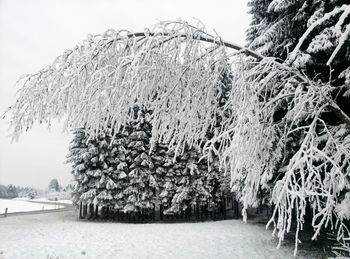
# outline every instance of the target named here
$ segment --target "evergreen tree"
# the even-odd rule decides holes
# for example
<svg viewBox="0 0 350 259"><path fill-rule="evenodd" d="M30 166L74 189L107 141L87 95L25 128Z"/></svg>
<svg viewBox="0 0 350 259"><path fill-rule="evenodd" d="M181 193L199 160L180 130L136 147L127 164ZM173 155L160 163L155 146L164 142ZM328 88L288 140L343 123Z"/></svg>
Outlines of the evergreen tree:
<svg viewBox="0 0 350 259"><path fill-rule="evenodd" d="M250 47L259 51L264 55L279 58L284 61L286 59L295 66L304 71L312 79L319 79L326 83L331 79L332 85L337 86L336 92L348 93L347 91L350 85L350 54L350 46L348 37L349 29L349 16L344 4L349 3L345 0L325 1L312 0L302 1L272 0L251 0L249 3L252 20L251 26L247 32L247 39ZM338 98L339 104L349 111L345 104L346 102L341 93ZM310 33L305 34L309 28L313 28Z"/></svg>
<svg viewBox="0 0 350 259"><path fill-rule="evenodd" d="M8 198L14 198L18 196L18 192L17 187L11 184L7 186L7 194Z"/></svg>
<svg viewBox="0 0 350 259"><path fill-rule="evenodd" d="M57 192L60 191L60 187L58 183L58 180L56 179L52 179L50 182L48 187L49 191L53 191Z"/></svg>
<svg viewBox="0 0 350 259"><path fill-rule="evenodd" d="M153 208L154 190L157 185L152 172L154 167L152 160L148 153L150 148L149 142L151 129L151 126L149 122L149 114L138 107L135 107L133 113L133 119L127 123L126 130L128 134L127 152L126 159L129 168L128 179L128 185L124 191L126 198L126 204L123 210L125 212L148 212Z"/></svg>
<svg viewBox="0 0 350 259"><path fill-rule="evenodd" d="M154 170L155 174L154 174L157 184L156 190L158 199L158 204L160 208L160 213L162 217L164 211L167 211L171 206L171 202L176 191L177 185L176 187L177 180L175 164L173 154L168 150L167 145L157 143L153 149L151 154L153 162L155 166Z"/></svg>
<svg viewBox="0 0 350 259"><path fill-rule="evenodd" d="M1 185L0 183L0 198L8 198L8 196L7 187L5 185Z"/></svg>
<svg viewBox="0 0 350 259"><path fill-rule="evenodd" d="M309 78L320 80L325 83L329 82L334 88L333 94L336 101L344 111L350 113L347 96L349 87L350 55L350 45L346 37L350 17L348 11L340 9L348 2L343 0L327 1L310 0L304 1L270 0L252 0L248 3L252 17L252 23L247 32L247 38L250 48L257 50L264 55L274 57L293 65L307 74ZM274 140L271 141L275 148L282 149L281 145L289 146L284 157L291 157L300 147L303 137L298 133L293 133L285 143ZM276 131L275 139L278 139L289 120L283 117L291 104L284 102L274 116L276 121L281 121L280 126ZM322 118L333 125L339 123L333 113L324 114ZM276 91L271 89L266 93L274 96L279 92L287 89L281 88ZM304 116L300 121L300 124L308 123ZM312 27L311 33L306 33ZM278 163L281 168L285 165ZM285 164L289 159L284 159Z"/></svg>
<svg viewBox="0 0 350 259"><path fill-rule="evenodd" d="M115 181L115 178L119 176L114 173L117 165L119 165L114 156L112 151L115 147L109 144L111 137L105 133L100 134L97 139L90 138L85 132L84 129L77 129L74 133L74 139L70 147L70 153L67 161L72 163L73 170L72 172L75 183L72 192L72 198L74 203L78 204L81 202L84 204L93 204L101 206L113 205L114 193L117 188Z"/></svg>
<svg viewBox="0 0 350 259"><path fill-rule="evenodd" d="M73 203L78 205L79 203L85 201L81 197L83 193L87 193L90 190L88 185L89 181L89 174L87 174L90 164L92 164L91 160L92 154L89 152L93 150L91 149L89 150L87 141L87 137L83 129L76 129L73 134L74 134L74 138L71 143L69 150L70 153L67 157L67 162L72 163L72 173L74 181L72 185L73 190L72 191L72 199ZM91 192L90 204L96 195L92 190Z"/></svg>
<svg viewBox="0 0 350 259"><path fill-rule="evenodd" d="M115 190L117 189L117 185L115 182L115 170L116 166L115 159L110 150L114 148L111 144L111 136L106 133L100 133L97 139L91 140L90 144L92 147L92 156L91 160L93 163L90 174L94 175L89 184L90 185L95 187L94 192L97 195L94 197L93 204L98 205L113 207L114 205L114 200Z"/></svg>
<svg viewBox="0 0 350 259"><path fill-rule="evenodd" d="M209 164L206 158L199 162L202 152L200 148L187 148L181 156L174 158L174 152L169 151L166 144L156 144L150 154L150 138L151 126L148 120L150 114L138 108L134 108L134 117L115 137L108 133L102 133L96 138L92 138L82 129L77 129L74 133L74 139L71 144L68 162L72 163L73 170L72 172L75 182L72 193L72 197L75 204L98 205L106 210L111 209L126 213L134 213L149 214L155 206L159 206L161 215L168 214L183 213L190 210L191 206L206 206L216 210L224 192L220 186L220 180L224 175L218 171L218 159L215 165L212 160Z"/></svg>
<svg viewBox="0 0 350 259"><path fill-rule="evenodd" d="M200 148L193 148L185 148L183 155L176 158L175 161L169 159L166 164L169 168L163 172L163 177L164 181L162 182L160 196L165 214L184 213L188 212L193 206L198 208L201 207L211 208L213 210L217 209L222 197L222 191L220 187L220 180L225 177L218 167L218 158L215 163L208 163L206 159L200 160L202 153ZM171 152L168 152L168 158L171 158ZM227 189L227 194L229 189Z"/></svg>
<svg viewBox="0 0 350 259"><path fill-rule="evenodd" d="M111 151L111 156L114 157L116 165L114 173L115 179L113 186L115 191L114 196L114 208L118 211L124 208L126 203L126 199L124 191L127 186L128 182L127 176L128 178L129 169L126 160L127 151L126 146L127 144L126 135L120 132L112 141L112 145L113 147Z"/></svg>
<svg viewBox="0 0 350 259"><path fill-rule="evenodd" d="M166 181L164 188L167 192L172 194L170 199L168 199L168 206L164 213L167 214L172 214L185 211L187 209L196 204L197 200L195 189L195 180L200 179L201 175L198 169L197 164L197 159L198 157L194 151L190 149L185 149L184 154L181 156L176 158L175 163L172 165L173 171L172 177L167 177L173 181Z"/></svg>
<svg viewBox="0 0 350 259"><path fill-rule="evenodd" d="M23 188L18 194L18 197L24 197L28 198L33 199L38 196L38 193L36 189L31 187L27 187Z"/></svg>
<svg viewBox="0 0 350 259"><path fill-rule="evenodd" d="M318 83L316 91L324 91L321 96L329 96L345 113L350 114L349 102L350 62L350 46L349 42L350 26L350 9L349 2L344 0L324 1L313 0L301 1L275 0L265 1L253 0L249 2L253 19L251 26L247 33L247 37L250 47L267 56L275 57L282 62L303 72L307 77ZM285 190L280 186L289 181L286 169L292 168L296 173L294 186L288 188L295 189L301 187L296 187L305 177L309 181L313 178L313 170L304 170L305 166L300 168L296 165L305 157L310 160L306 163L317 168L318 177L327 183L334 171L328 166L320 166L324 158L317 155L305 156L309 151L300 151L305 147L308 140L308 135L313 134L312 146L313 150L324 150L322 155L328 159L337 152L337 145L341 143L347 144L345 140L349 133L333 108L327 110L320 115L319 123L312 126L313 116L308 116L307 112L298 112L299 118L289 112L299 103L286 98L277 108L274 114L275 132L270 142L270 153L277 149L283 151L283 155L271 156L268 160L271 166L267 166L270 172L267 181L274 190L271 200L279 206L279 212L284 205L276 198ZM324 204L325 210L332 210L342 203L330 205L327 196L321 195L316 200L311 193L308 198L302 197L305 201L303 207L313 207L313 215L307 215L315 230L315 236L317 236L323 224L316 224L322 214L322 222L326 222L326 212L315 214L315 208L319 209L319 203ZM302 87L298 84L292 83L282 84L279 88L267 89L266 96L274 97L289 91L294 87L298 87L302 91L312 91L316 84ZM349 188L350 178L345 176L344 183L339 185L338 191L332 193L333 197L337 196L336 200L345 201ZM346 174L348 166L348 159L343 155L336 159L339 164L339 172ZM341 222L338 226L338 239L346 232ZM284 140L277 140L287 128L291 128L290 132ZM297 220L299 225L303 225L305 211L299 215ZM302 130L292 130L292 129L313 128L314 132L305 134ZM283 234L286 228L286 223L282 227L278 227ZM340 213L336 215L342 220L346 218ZM312 95L306 102L312 103ZM308 181L308 187L313 185ZM282 76L279 80L283 82ZM300 206L296 208L301 211ZM291 162L296 166L292 167Z"/></svg>

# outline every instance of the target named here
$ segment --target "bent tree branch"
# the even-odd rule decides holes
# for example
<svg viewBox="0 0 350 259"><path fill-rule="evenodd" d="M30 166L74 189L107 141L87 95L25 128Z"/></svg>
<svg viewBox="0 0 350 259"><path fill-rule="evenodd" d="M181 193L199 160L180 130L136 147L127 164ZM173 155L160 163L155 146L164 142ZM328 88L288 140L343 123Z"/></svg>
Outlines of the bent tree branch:
<svg viewBox="0 0 350 259"><path fill-rule="evenodd" d="M216 38L206 33L205 35L198 34L188 35L184 34L179 37L186 39L190 38L192 39L224 46L224 47L238 51L252 57L258 61L262 61L265 57L254 51L250 49L242 47L240 45L223 40L220 38ZM323 95L330 109L334 114L341 122L345 124L350 128L350 117L340 108L338 104L328 97L324 96ZM278 67L294 74L296 79L300 83L304 83L308 85L310 80L304 76L297 70L291 67L290 62L282 63L276 60L272 62L274 62ZM168 33L153 33L137 32L135 33L131 33L127 34L127 37L131 38L135 37L139 37L143 38L147 36L155 37L164 36L172 36Z"/></svg>

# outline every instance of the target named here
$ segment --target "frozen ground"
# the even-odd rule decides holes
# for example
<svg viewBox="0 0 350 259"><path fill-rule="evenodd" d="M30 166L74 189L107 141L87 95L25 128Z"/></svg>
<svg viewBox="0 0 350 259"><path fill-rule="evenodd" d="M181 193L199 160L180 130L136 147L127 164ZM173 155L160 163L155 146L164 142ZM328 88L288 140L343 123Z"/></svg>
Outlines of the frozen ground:
<svg viewBox="0 0 350 259"><path fill-rule="evenodd" d="M276 240L271 237L271 231L267 230L261 225L244 224L239 220L232 220L200 223L156 224L134 224L79 221L74 211L61 212L35 215L15 216L0 219L0 258L31 258L44 259L81 258L175 258L179 259L190 258L231 258L293 258L293 245L282 246L278 251L276 247ZM298 258L320 258L316 252L306 251L300 251Z"/></svg>
<svg viewBox="0 0 350 259"><path fill-rule="evenodd" d="M0 214L4 214L5 210L5 208L8 208L8 213L20 212L37 211L44 210L48 210L61 208L64 206L57 205L45 204L35 203L23 200L9 199L0 199Z"/></svg>

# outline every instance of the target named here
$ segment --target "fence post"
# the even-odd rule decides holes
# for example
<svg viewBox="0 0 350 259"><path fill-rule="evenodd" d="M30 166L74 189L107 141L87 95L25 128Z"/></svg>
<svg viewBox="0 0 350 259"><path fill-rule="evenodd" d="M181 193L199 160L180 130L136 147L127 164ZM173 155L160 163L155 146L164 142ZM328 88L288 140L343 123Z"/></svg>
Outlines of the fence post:
<svg viewBox="0 0 350 259"><path fill-rule="evenodd" d="M5 208L5 212L4 217L7 217L8 208Z"/></svg>

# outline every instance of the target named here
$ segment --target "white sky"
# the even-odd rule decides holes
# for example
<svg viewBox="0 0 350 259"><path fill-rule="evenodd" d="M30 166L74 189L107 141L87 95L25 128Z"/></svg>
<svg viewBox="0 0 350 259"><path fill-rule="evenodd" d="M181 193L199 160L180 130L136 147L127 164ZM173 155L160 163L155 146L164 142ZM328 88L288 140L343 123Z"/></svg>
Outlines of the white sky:
<svg viewBox="0 0 350 259"><path fill-rule="evenodd" d="M180 18L191 23L197 22L193 18L200 19L208 29L214 28L225 40L244 45L245 32L250 21L245 0L213 1L200 1L178 0L174 1L160 0L135 1L131 0L0 0L0 115L14 102L16 90L14 84L21 75L28 73L34 73L46 65L52 62L55 57L85 38L88 33L94 34L101 33L109 28L139 31L147 27L152 27L158 20L174 20ZM56 124L50 132L44 127L37 126L22 136L17 143L10 143L8 127L8 120L0 120L0 184L14 184L22 186L30 186L46 188L51 178L57 178L60 184L66 185L70 180L70 166L64 163L68 148L70 136L62 133L62 126Z"/></svg>

